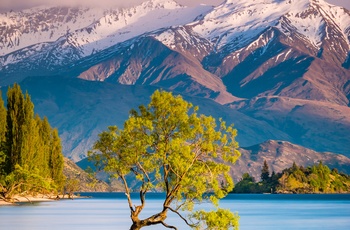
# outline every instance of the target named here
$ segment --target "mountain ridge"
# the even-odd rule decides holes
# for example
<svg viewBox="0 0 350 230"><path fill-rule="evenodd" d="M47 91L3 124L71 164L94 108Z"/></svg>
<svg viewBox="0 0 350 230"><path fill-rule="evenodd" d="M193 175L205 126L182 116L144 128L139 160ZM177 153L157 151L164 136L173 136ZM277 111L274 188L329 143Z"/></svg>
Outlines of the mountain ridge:
<svg viewBox="0 0 350 230"><path fill-rule="evenodd" d="M201 76L194 81L202 85L207 80L202 80L213 74L217 81L226 81L227 88L213 89L226 95L224 100L218 99L219 103L227 103L235 100L237 90L246 91L244 83L258 78L262 79L261 72L269 74L281 71L283 64L288 65L288 61L294 65L294 69L300 68L298 63L302 61L302 67L295 75L297 79L308 78L309 84L308 90L316 93L308 94L317 100L327 100L326 96L318 82L313 76L318 75L323 77L322 82L339 75L344 75L346 79L341 79L342 87L349 79L350 71L345 68L348 64L350 55L350 13L346 9L329 5L322 0L278 1L256 1L252 5L246 0L238 1L228 1L214 8L203 7L191 8L181 6L172 1L159 1L157 6L150 1L138 6L127 9L131 18L139 18L144 14L150 12L154 13L155 9L170 9L192 10L198 13L190 19L181 19L189 24L170 26L165 24L156 26L157 30L144 29L136 34L131 31L137 30L140 26L128 31L126 39L110 37L114 32L100 23L101 28L107 32L98 36L116 40L106 47L100 38L100 48L92 48L84 54L83 48L84 44L98 44L82 38L85 31L91 40L98 33L96 18L94 23L86 27L68 33L53 43L39 43L33 46L0 57L0 83L19 81L27 75L48 75L59 72L68 68L83 75L86 70L77 68L77 63L81 63L88 56L95 57L106 50L121 47L134 47L141 40L152 36L174 52L187 58L202 62L196 64L196 69L201 69L200 73L191 71L185 74L192 77ZM229 81L230 76L240 70L241 63L249 62L251 57L260 61L249 65L254 65L251 71L247 73L234 82ZM117 17L110 23L120 29L127 29L129 24L123 23L119 19L120 11L112 11L99 18L107 23L106 15L113 15ZM331 85L334 94L332 99L338 103L349 104L347 97L341 99L333 98L340 94L344 94L339 88ZM136 84L131 72L118 81L123 84ZM291 97L300 97L304 92L291 93ZM194 69L180 64L179 70ZM119 74L112 71L103 79ZM122 56L123 53L114 53L114 56ZM138 63L141 69L136 71L142 72L142 63ZM290 84L302 84L292 80ZM99 63L103 63L103 58L99 57ZM91 68L95 64L86 62ZM289 87L284 83L282 87ZM278 92L283 91L280 86ZM208 96L214 100L217 98ZM331 36L334 41L329 40ZM237 39L242 40L237 43Z"/></svg>
<svg viewBox="0 0 350 230"><path fill-rule="evenodd" d="M206 110L230 119L234 124L236 118L244 146L258 144L269 139L283 140L322 152L332 152L350 155L347 145L349 141L350 69L350 12L343 8L331 5L322 0L257 0L253 2L247 0L227 1L218 6L184 7L172 1L156 0L123 10L113 9L105 11L91 9L55 8L60 24L53 23L54 34L52 38L17 50L1 49L5 55L0 56L0 86L22 81L22 85L34 89L39 85L48 89L27 90L35 95L41 115L49 114L62 130L60 134L66 145L65 153L76 161L86 156L85 150L91 146L102 126L99 113L95 107L98 102L108 111L107 121L111 123L115 118L119 125L131 107L113 100L127 100L130 105L138 106L139 97L134 95L135 89L145 93L140 102L147 103L146 97L152 90L160 88L171 91L206 106ZM65 98L75 103L60 104L59 94L54 91L58 86L67 94ZM110 114L107 103L111 106L121 106L124 115L117 117ZM6 28L1 20L7 14L0 14L0 34L10 34L15 30ZM68 21L66 25L75 20L76 24L69 30L63 27L56 31L56 27ZM72 83L74 78L99 82L91 85L85 82ZM41 8L47 15L47 21L53 20L48 9ZM3 36L0 45L5 48L8 36ZM80 121L64 121L79 116L84 118ZM53 78L51 83L46 76L64 76ZM10 43L16 45L19 41L13 38ZM83 19L88 19L86 25L81 25ZM85 85L90 94L84 93ZM45 22L40 28L45 31ZM133 86L124 88L120 85ZM44 34L49 35L49 29Z"/></svg>
<svg viewBox="0 0 350 230"><path fill-rule="evenodd" d="M155 90L160 88L153 86L131 85L124 85L106 82L87 81L80 79L69 78L63 81L61 77L31 77L26 79L20 84L23 91L27 91L31 95L31 99L35 106L35 112L43 116L47 116L50 123L53 127L57 127L60 132L60 136L63 143L63 152L69 158L77 161L87 156L87 152L94 142L98 137L98 133L106 130L108 126L115 125L119 127L123 127L124 121L128 118L130 110L138 108L138 106L148 104L151 96ZM199 112L208 115L212 116L217 119L221 117L228 123L233 123L240 133L238 139L241 145L246 146L259 143L269 139L278 139L280 138L290 140L288 135L271 126L265 122L257 120L239 112L218 104L211 100L198 97L193 97L184 95L184 99L189 101L199 108ZM5 92L3 90L3 98L6 100Z"/></svg>

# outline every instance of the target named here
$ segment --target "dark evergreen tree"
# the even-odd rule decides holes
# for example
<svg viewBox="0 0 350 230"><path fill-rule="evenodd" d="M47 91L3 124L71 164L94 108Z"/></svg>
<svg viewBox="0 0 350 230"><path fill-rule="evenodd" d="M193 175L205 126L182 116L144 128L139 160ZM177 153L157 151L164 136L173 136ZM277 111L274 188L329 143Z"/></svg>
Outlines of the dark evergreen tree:
<svg viewBox="0 0 350 230"><path fill-rule="evenodd" d="M294 161L291 169L294 170L292 171L299 170L299 168Z"/></svg>
<svg viewBox="0 0 350 230"><path fill-rule="evenodd" d="M274 170L271 174L271 178L274 179L272 178L276 178L276 174Z"/></svg>
<svg viewBox="0 0 350 230"><path fill-rule="evenodd" d="M269 170L269 168L267 163L265 159L264 162L261 172L261 179L263 182L267 182L269 179L269 173L270 175Z"/></svg>

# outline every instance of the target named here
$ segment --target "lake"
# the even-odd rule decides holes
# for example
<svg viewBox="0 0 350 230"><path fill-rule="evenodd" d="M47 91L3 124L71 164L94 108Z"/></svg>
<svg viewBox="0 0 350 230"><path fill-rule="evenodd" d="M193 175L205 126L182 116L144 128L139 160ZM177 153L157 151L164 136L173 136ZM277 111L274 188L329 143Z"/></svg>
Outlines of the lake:
<svg viewBox="0 0 350 230"><path fill-rule="evenodd" d="M327 230L346 230L350 229L350 194L328 195L295 195L290 194L286 195L270 194L231 194L219 203L222 208L229 208L233 211L237 211L240 216L240 230L269 230L274 229L293 230L297 229L318 230L322 229ZM89 229L114 230L128 230L131 224L127 202L123 193L85 193L81 195L88 195L93 197L89 199L64 200L51 202L43 202L32 204L23 204L16 206L6 206L0 207L0 229L13 230L85 230ZM161 202L161 194L148 194L147 207L143 216L154 214L160 208ZM169 216L167 223L175 225L180 229L189 229L177 216ZM151 226L143 229L167 229L162 226ZM208 208L210 204L203 204L200 208Z"/></svg>

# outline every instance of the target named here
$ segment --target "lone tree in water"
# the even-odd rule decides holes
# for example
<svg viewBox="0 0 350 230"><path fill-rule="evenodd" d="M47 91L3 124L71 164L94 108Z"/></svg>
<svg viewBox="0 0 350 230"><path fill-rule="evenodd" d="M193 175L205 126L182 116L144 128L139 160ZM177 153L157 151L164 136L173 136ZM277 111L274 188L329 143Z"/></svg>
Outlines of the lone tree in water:
<svg viewBox="0 0 350 230"><path fill-rule="evenodd" d="M220 120L218 129L214 118L196 113L197 109L180 97L164 91L156 91L152 96L149 106L140 106L138 111L132 110L128 119L124 124L124 129L118 129L115 125L99 135L99 139L94 145L93 150L89 152L90 159L95 162L96 166L107 172L113 177L120 178L124 185L131 214L132 225L130 229L135 230L147 226L161 224L167 228L178 229L174 226L168 225L165 221L169 212L173 212L189 226L195 229L238 229L239 216L228 210L219 208L218 200L226 196L233 188L233 181L229 174L230 167L239 157L238 144L235 140L236 130L232 126L226 126L224 122ZM165 191L165 197L161 211L144 219L138 218L146 204L146 194L151 191ZM202 210L194 211L194 205L208 200L214 204L214 210L207 212ZM131 197L130 182L138 181L139 198L138 205L134 205L134 201Z"/></svg>

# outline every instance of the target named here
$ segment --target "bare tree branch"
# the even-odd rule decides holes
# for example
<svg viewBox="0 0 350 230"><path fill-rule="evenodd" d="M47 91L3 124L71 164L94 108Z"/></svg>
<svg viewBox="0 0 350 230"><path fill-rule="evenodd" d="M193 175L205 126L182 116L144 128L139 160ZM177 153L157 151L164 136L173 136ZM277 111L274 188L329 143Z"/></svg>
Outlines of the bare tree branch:
<svg viewBox="0 0 350 230"><path fill-rule="evenodd" d="M167 228L169 228L177 230L178 229L174 226L167 225L164 221L161 221L160 223Z"/></svg>
<svg viewBox="0 0 350 230"><path fill-rule="evenodd" d="M137 165L139 168L143 173L146 177L149 183L151 180L148 174L141 164L138 162L137 161Z"/></svg>
<svg viewBox="0 0 350 230"><path fill-rule="evenodd" d="M168 209L174 213L176 213L187 225L191 227L195 227L197 225L189 223L187 219L180 214L177 210L175 210L172 208L168 206L166 208Z"/></svg>
<svg viewBox="0 0 350 230"><path fill-rule="evenodd" d="M128 186L124 175L120 175L118 176L122 179L124 186L125 190L125 194L127 197L130 210L133 212L136 211L133 208L132 201L130 195L130 191Z"/></svg>

